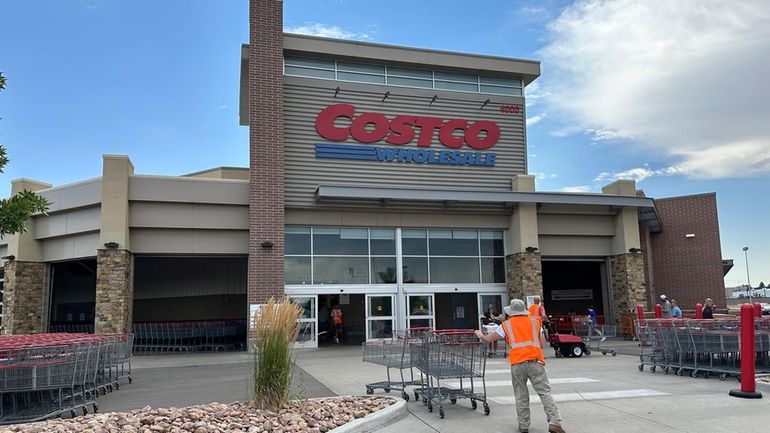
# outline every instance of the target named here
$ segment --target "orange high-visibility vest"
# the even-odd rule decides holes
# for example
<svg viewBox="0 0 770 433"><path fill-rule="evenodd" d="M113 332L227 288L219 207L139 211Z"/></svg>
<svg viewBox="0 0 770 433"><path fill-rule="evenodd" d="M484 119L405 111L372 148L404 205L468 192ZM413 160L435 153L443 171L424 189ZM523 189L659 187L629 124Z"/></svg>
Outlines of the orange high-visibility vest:
<svg viewBox="0 0 770 433"><path fill-rule="evenodd" d="M542 350L542 343L540 335L541 321L539 318L532 316L513 316L503 323L503 327L506 342L509 348L509 363L513 365L528 361L537 360L544 363L544 358Z"/></svg>
<svg viewBox="0 0 770 433"><path fill-rule="evenodd" d="M534 304L529 307L529 315L532 316L538 317L542 319L543 315L544 309L541 304Z"/></svg>

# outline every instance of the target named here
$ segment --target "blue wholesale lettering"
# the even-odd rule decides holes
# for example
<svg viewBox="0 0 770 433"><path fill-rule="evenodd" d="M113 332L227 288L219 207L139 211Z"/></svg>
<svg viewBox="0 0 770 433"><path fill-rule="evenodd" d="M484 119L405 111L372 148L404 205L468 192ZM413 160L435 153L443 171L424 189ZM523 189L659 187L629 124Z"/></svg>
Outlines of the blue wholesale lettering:
<svg viewBox="0 0 770 433"><path fill-rule="evenodd" d="M365 160L383 162L394 162L424 164L451 165L495 166L495 153L491 152L456 151L385 147L320 143L316 147L316 157L323 159L340 159Z"/></svg>

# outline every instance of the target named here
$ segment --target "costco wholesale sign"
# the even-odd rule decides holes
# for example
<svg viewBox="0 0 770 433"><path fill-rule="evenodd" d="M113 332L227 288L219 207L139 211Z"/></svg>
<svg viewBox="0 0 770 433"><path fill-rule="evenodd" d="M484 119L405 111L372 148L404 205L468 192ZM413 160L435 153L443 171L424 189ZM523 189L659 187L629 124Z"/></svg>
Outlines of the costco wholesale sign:
<svg viewBox="0 0 770 433"><path fill-rule="evenodd" d="M356 106L349 104L335 104L326 107L318 113L315 123L318 134L329 141L343 142L351 138L357 142L365 144L383 142L389 146L375 146L322 143L316 144L316 158L323 158L427 164L489 166L495 166L495 152L477 152L493 147L500 138L500 129L497 123L489 120L480 120L473 122L463 119L445 119L437 117L408 115L397 115L391 118L381 113L373 112L356 113ZM444 149L430 149L436 135ZM347 119L346 126L336 124L339 119ZM416 147L401 147L410 144L416 140Z"/></svg>

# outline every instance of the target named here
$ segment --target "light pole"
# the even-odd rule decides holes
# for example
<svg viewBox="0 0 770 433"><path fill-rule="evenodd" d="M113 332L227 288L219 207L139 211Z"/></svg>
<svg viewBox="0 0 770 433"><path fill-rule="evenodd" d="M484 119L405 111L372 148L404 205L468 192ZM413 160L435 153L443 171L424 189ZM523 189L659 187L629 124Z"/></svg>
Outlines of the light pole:
<svg viewBox="0 0 770 433"><path fill-rule="evenodd" d="M742 249L745 255L746 267L747 279L749 294L750 303L753 303L752 296L752 289L750 281L749 270L748 258L747 253L749 249L746 245Z"/></svg>

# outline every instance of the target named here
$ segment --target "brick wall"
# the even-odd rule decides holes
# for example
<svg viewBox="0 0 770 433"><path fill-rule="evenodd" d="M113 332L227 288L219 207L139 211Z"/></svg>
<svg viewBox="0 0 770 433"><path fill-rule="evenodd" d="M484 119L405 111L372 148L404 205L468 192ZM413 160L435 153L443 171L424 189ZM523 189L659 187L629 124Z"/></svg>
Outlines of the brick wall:
<svg viewBox="0 0 770 433"><path fill-rule="evenodd" d="M272 296L283 296L284 215L283 90L282 0L251 0L250 4L249 87L250 193L250 213L248 298L250 303L260 303ZM267 240L273 243L273 248L264 248L260 245Z"/></svg>
<svg viewBox="0 0 770 433"><path fill-rule="evenodd" d="M657 304L660 293L679 301L680 307L685 310L694 309L695 303L703 302L706 297L711 297L719 307L725 307L725 296L716 199L716 193L705 194L654 200L662 225L662 233L651 233L649 239L652 256L649 265L652 276L650 289ZM695 238L687 238L685 234L694 234Z"/></svg>
<svg viewBox="0 0 770 433"><path fill-rule="evenodd" d="M133 290L133 254L126 250L110 249L100 249L97 253L97 266L95 308L95 333L123 333L130 332L132 328Z"/></svg>
<svg viewBox="0 0 770 433"><path fill-rule="evenodd" d="M520 252L522 253L513 254L506 256L507 284L508 294L511 299L517 298L526 301L526 296L538 296L543 297L542 266L541 254L538 252Z"/></svg>
<svg viewBox="0 0 770 433"><path fill-rule="evenodd" d="M45 263L18 261L8 261L5 265L4 299L2 323L4 335L38 333L43 332L44 299L46 290L46 272L47 268Z"/></svg>

